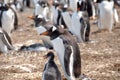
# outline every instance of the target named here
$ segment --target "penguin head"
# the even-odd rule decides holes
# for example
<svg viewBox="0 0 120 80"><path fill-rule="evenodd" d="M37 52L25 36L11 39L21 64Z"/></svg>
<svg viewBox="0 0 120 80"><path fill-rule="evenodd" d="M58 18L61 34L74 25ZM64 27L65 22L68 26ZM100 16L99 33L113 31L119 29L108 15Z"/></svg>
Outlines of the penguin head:
<svg viewBox="0 0 120 80"><path fill-rule="evenodd" d="M63 7L63 3L57 0L54 0L53 4L55 7L55 8L59 7L59 8Z"/></svg>
<svg viewBox="0 0 120 80"><path fill-rule="evenodd" d="M56 37L60 34L64 32L63 26L61 25L59 26L51 24L49 20L48 22L42 15L38 15L34 17L29 16L31 17L27 17L33 19L35 22L35 27L36 27L39 34L42 35L51 37L56 36ZM57 34L58 34L58 35L57 36Z"/></svg>
<svg viewBox="0 0 120 80"><path fill-rule="evenodd" d="M57 27L53 25L54 26L41 26L43 27L47 30L45 31L39 35L42 35L49 36L51 40L52 40L56 38L60 35L64 33L65 30L64 29L62 26L57 26Z"/></svg>
<svg viewBox="0 0 120 80"><path fill-rule="evenodd" d="M34 20L35 24L35 27L38 27L46 22L45 18L41 15L38 15L34 16L29 16L27 17L33 20Z"/></svg>
<svg viewBox="0 0 120 80"><path fill-rule="evenodd" d="M59 6L60 2L58 0L54 0L53 4L55 7Z"/></svg>
<svg viewBox="0 0 120 80"><path fill-rule="evenodd" d="M47 54L42 57L46 58L44 59L49 58L49 60L54 60L54 53L52 52L48 52Z"/></svg>
<svg viewBox="0 0 120 80"><path fill-rule="evenodd" d="M46 22L45 18L41 15L36 15L34 20L35 24L35 27L38 27Z"/></svg>
<svg viewBox="0 0 120 80"><path fill-rule="evenodd" d="M1 11L5 11L9 9L10 7L8 4L0 3L0 9Z"/></svg>
<svg viewBox="0 0 120 80"><path fill-rule="evenodd" d="M42 7L44 8L48 6L48 3L47 2L43 0L44 1L38 1L38 4Z"/></svg>
<svg viewBox="0 0 120 80"><path fill-rule="evenodd" d="M86 0L78 0L77 5L77 9L81 11L83 11L87 10L87 4Z"/></svg>
<svg viewBox="0 0 120 80"><path fill-rule="evenodd" d="M52 25L53 26L42 26L40 27L45 27L43 28L47 30L40 34L43 35L50 36L51 35L55 32L57 31L57 27L56 27Z"/></svg>

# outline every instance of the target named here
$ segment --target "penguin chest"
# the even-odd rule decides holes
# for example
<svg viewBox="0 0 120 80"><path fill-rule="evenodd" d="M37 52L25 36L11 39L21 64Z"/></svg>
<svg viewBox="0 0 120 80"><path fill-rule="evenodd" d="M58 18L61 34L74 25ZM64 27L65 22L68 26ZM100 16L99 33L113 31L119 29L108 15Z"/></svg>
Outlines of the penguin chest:
<svg viewBox="0 0 120 80"><path fill-rule="evenodd" d="M81 32L81 27L80 18L82 17L82 13L80 11L79 13L75 12L74 12L72 16L72 21L71 19L72 27L71 25L72 29L71 31L77 38L78 42L83 42L81 34L80 30Z"/></svg>
<svg viewBox="0 0 120 80"><path fill-rule="evenodd" d="M108 26L108 28L113 25L113 9L114 3L113 2L103 1L103 2L99 4L99 8L100 12L99 14L101 26L101 28L107 28Z"/></svg>
<svg viewBox="0 0 120 80"><path fill-rule="evenodd" d="M114 3L112 2L103 1L103 2L99 4L100 13L102 16L102 14L106 16L108 15L108 16L112 14L113 10Z"/></svg>
<svg viewBox="0 0 120 80"><path fill-rule="evenodd" d="M65 49L63 42L63 40L62 39L58 37L59 38L57 38L53 40L52 41L54 49L56 52L61 64L62 64L63 69L64 67L64 61Z"/></svg>
<svg viewBox="0 0 120 80"><path fill-rule="evenodd" d="M11 31L12 30L14 29L14 14L10 8L8 11L4 11L3 13L1 23L2 21L2 27L9 35Z"/></svg>

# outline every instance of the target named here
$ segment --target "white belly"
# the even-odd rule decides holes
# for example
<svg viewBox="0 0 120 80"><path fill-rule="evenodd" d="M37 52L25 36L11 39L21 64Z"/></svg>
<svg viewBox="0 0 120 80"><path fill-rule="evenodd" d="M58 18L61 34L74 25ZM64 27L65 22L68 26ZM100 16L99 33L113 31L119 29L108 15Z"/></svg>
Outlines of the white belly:
<svg viewBox="0 0 120 80"><path fill-rule="evenodd" d="M11 32L14 28L14 18L15 18L14 14L10 8L8 11L4 11L2 17L2 22L1 20L2 24L2 28L9 34L9 37Z"/></svg>
<svg viewBox="0 0 120 80"><path fill-rule="evenodd" d="M83 15L81 14L83 13L79 12L80 13L74 12L72 16L72 20L71 23L72 21L71 31L77 38L78 42L83 42L81 35L81 31L80 33L81 30L81 28L80 17Z"/></svg>
<svg viewBox="0 0 120 80"><path fill-rule="evenodd" d="M100 12L99 17L99 22L97 22L101 24L98 26L100 29L105 28L112 28L113 24L113 10L114 2L103 1L103 2L99 4L99 8Z"/></svg>
<svg viewBox="0 0 120 80"><path fill-rule="evenodd" d="M64 55L65 47L64 47L62 39L58 38L53 40L52 41L54 49L56 52L59 59L61 63L63 68L64 68Z"/></svg>
<svg viewBox="0 0 120 80"><path fill-rule="evenodd" d="M68 30L71 31L72 30L71 25L71 17L69 13L70 12L63 12L62 14L64 21L67 26Z"/></svg>
<svg viewBox="0 0 120 80"><path fill-rule="evenodd" d="M65 75L67 79L70 79L65 70L64 61L65 48L63 42L63 40L58 37L59 38L57 38L53 40L52 41L54 49L56 52L60 62L64 71Z"/></svg>

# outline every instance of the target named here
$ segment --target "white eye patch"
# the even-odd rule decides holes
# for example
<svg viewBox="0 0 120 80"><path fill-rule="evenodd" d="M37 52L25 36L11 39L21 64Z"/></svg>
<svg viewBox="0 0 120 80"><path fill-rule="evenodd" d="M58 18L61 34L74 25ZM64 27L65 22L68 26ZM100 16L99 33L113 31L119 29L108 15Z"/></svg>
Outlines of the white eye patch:
<svg viewBox="0 0 120 80"><path fill-rule="evenodd" d="M52 32L56 30L57 28L54 26L53 25Z"/></svg>
<svg viewBox="0 0 120 80"><path fill-rule="evenodd" d="M42 15L38 15L38 18L43 18L43 16Z"/></svg>
<svg viewBox="0 0 120 80"><path fill-rule="evenodd" d="M93 2L97 2L97 0L93 0Z"/></svg>
<svg viewBox="0 0 120 80"><path fill-rule="evenodd" d="M77 1L79 2L79 6L80 4L81 6L82 0Z"/></svg>
<svg viewBox="0 0 120 80"><path fill-rule="evenodd" d="M58 1L56 0L53 2L58 3Z"/></svg>
<svg viewBox="0 0 120 80"><path fill-rule="evenodd" d="M38 34L42 34L42 33L47 31L46 28L42 27L44 26L38 26L40 27L36 27L36 31L37 29Z"/></svg>

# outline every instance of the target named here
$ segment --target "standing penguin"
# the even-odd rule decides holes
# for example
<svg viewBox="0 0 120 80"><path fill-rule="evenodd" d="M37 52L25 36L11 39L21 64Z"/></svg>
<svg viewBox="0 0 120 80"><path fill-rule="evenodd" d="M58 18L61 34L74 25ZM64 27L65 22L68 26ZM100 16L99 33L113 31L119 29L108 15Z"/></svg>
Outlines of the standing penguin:
<svg viewBox="0 0 120 80"><path fill-rule="evenodd" d="M74 35L76 36L78 42L85 42L89 41L90 30L90 26L89 17L92 16L92 13L88 13L91 12L91 8L88 6L88 4L87 0L79 0L77 3L76 1L77 5L77 10L73 12L72 10L68 8L65 13L64 11L62 14L62 20L61 18L62 21L60 22L65 22L60 24L67 26L68 30ZM89 7L90 9L87 8Z"/></svg>
<svg viewBox="0 0 120 80"><path fill-rule="evenodd" d="M53 47L54 49L57 53L59 59L61 63L63 69L65 73L65 77L69 80L75 80L79 79L81 72L81 61L79 48L76 41L72 35L67 31L65 30L66 31L62 30L62 29L61 27L55 28L57 27L53 26L50 28L48 28L45 26L47 30L47 31L42 33L41 35L46 35L50 36L51 42L53 43Z"/></svg>
<svg viewBox="0 0 120 80"><path fill-rule="evenodd" d="M18 20L17 16L15 12L11 7L6 4L0 4L0 12L1 10L0 17L0 25L4 31L5 30L8 34L10 37L12 30L16 29L18 24Z"/></svg>
<svg viewBox="0 0 120 80"><path fill-rule="evenodd" d="M48 20L47 22L44 18L45 17L40 16L42 17L39 16L39 21L38 21L41 26L40 26L41 28L40 35L44 35L49 36L51 41L53 45L53 47L56 52L60 62L62 66L63 70L65 74L65 77L69 80L78 80L81 74L81 60L79 47L74 37L66 30L62 28L62 26L55 27L54 25L50 25Z"/></svg>
<svg viewBox="0 0 120 80"><path fill-rule="evenodd" d="M46 63L44 69L42 77L42 80L61 80L61 74L55 62L54 61L54 56L53 52L48 52L48 54L43 57L48 58L49 58L48 62Z"/></svg>
<svg viewBox="0 0 120 80"><path fill-rule="evenodd" d="M118 17L118 15L116 9L114 8L114 4L115 0L99 0L95 1L98 3L98 27L100 30L104 29L108 29L109 31L110 32L111 32L113 27L114 21L114 19L116 23L119 22Z"/></svg>

